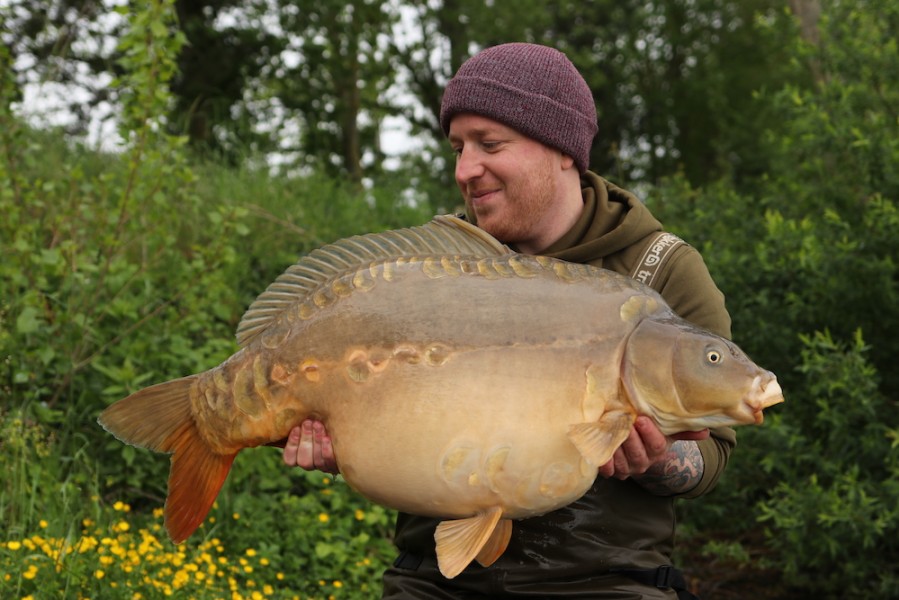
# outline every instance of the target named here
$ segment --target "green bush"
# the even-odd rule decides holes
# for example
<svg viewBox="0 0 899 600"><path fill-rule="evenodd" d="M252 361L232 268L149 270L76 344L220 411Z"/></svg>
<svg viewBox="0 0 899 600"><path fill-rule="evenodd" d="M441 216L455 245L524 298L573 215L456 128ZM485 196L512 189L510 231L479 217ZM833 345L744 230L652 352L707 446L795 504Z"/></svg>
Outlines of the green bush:
<svg viewBox="0 0 899 600"><path fill-rule="evenodd" d="M812 61L823 73L814 89L791 88L758 96L785 118L764 133L769 145L770 167L754 189L737 190L727 181L693 190L679 177L652 193L651 204L666 223L701 249L714 277L726 295L736 341L761 364L778 374L787 402L770 410L763 427L740 429L737 448L717 489L710 496L681 504L683 558L700 579L721 563L731 575L743 571L746 579L768 578L791 590L781 597L892 598L899 590L891 558L899 552L894 533L899 526L897 473L899 424L899 375L894 367L899 340L899 270L895 250L899 227L896 199L899 192L899 120L899 89L883 75L899 67L899 51L892 32L899 18L897 7L864 10L865 2L834 4L821 24L821 45L798 48L797 60Z"/></svg>

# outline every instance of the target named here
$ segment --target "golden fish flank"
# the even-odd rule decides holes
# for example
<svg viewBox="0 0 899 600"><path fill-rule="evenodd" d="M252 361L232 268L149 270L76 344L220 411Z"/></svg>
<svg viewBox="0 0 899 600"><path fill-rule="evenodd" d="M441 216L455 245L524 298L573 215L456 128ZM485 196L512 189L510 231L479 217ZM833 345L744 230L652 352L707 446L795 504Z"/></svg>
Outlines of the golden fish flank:
<svg viewBox="0 0 899 600"><path fill-rule="evenodd" d="M667 433L713 426L761 423L763 409L784 400L774 375L756 366L733 344L679 320L659 295L634 280L592 267L515 254L481 230L452 217L440 217L425 226L341 240L309 254L287 270L250 306L237 331L240 350L213 370L146 388L110 406L99 416L102 425L124 442L172 454L165 528L177 543L187 538L204 520L239 450L283 441L291 428L310 416L322 419L331 435L339 466L348 484L370 499L391 508L442 519L436 535L438 561L445 576L454 577L473 560L488 566L504 552L515 520L543 514L576 500L591 487L598 470L627 436L638 413L652 416Z"/></svg>

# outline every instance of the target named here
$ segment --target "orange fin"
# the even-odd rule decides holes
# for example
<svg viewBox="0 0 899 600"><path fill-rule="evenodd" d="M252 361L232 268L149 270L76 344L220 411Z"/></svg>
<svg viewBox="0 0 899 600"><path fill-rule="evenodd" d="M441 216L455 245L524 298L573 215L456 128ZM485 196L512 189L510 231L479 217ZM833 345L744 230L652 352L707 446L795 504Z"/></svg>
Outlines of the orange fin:
<svg viewBox="0 0 899 600"><path fill-rule="evenodd" d="M512 530L512 521L508 519L501 519L494 530L487 542L476 557L477 562L485 567L492 565L505 551L510 541Z"/></svg>
<svg viewBox="0 0 899 600"><path fill-rule="evenodd" d="M178 544L191 535L202 522L215 500L237 453L226 455L214 452L199 434L191 411L190 390L198 376L194 375L145 388L110 406L100 414L99 423L117 438L125 443L159 452L172 453L168 492L165 508L165 525L171 539Z"/></svg>
<svg viewBox="0 0 899 600"><path fill-rule="evenodd" d="M185 424L192 421L190 394L191 387L198 376L194 375L159 384L143 389L111 405L100 414L98 422L109 432L121 441L134 446L145 448L159 452L173 452L165 442Z"/></svg>
<svg viewBox="0 0 899 600"><path fill-rule="evenodd" d="M463 571L468 565L481 551L493 534L502 514L501 508L493 507L484 512L468 518L441 522L435 532L436 550L439 569L444 576L451 579Z"/></svg>
<svg viewBox="0 0 899 600"><path fill-rule="evenodd" d="M598 468L610 460L616 450L628 436L636 416L632 413L621 411L612 411L604 414L598 422L584 423L570 426L568 434L569 438L590 465Z"/></svg>
<svg viewBox="0 0 899 600"><path fill-rule="evenodd" d="M165 526L173 542L180 543L189 537L202 523L212 506L229 472L236 454L224 455L213 452L198 434L192 420L173 436L171 466L168 484L168 495L165 506Z"/></svg>

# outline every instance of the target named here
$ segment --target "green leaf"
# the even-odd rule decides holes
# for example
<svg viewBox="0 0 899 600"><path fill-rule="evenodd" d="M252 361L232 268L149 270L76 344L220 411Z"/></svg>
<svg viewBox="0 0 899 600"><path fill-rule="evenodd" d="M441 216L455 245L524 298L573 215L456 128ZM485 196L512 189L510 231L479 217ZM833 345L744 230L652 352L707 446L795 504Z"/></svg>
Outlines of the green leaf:
<svg viewBox="0 0 899 600"><path fill-rule="evenodd" d="M43 323L43 322L37 309L28 305L22 311L16 319L16 329L19 334L29 334L39 330Z"/></svg>

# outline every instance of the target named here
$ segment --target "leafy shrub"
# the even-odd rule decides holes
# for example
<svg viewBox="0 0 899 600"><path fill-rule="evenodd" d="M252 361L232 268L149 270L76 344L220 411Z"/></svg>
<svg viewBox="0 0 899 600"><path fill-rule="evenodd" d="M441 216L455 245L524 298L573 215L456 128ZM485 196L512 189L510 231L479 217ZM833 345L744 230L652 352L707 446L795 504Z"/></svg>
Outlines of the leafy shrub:
<svg viewBox="0 0 899 600"><path fill-rule="evenodd" d="M798 60L813 61L824 73L813 90L789 87L777 93L759 94L759 101L770 102L785 119L765 132L772 162L755 189L736 191L728 181L699 190L676 178L654 193L660 200L656 213L700 249L727 298L735 338L760 364L776 372L785 390L786 403L771 410L763 427L740 429L738 446L716 491L707 497L680 505L686 548L706 546L693 568L700 577L710 567L708 559L726 550L730 565L781 578L783 584L815 597L891 598L897 594L897 581L889 557L895 555L899 488L896 484L899 378L894 367L899 341L899 274L895 250L899 221L895 203L899 185L899 123L895 119L899 90L882 76L899 65L899 50L892 34L899 10L862 11L863 2L834 5L821 25L821 46L805 46L795 52Z"/></svg>

